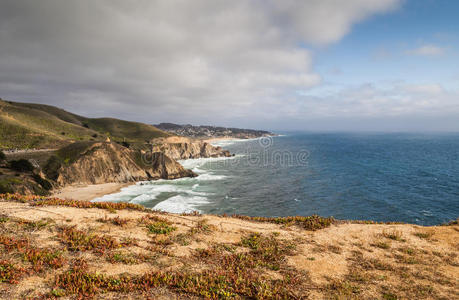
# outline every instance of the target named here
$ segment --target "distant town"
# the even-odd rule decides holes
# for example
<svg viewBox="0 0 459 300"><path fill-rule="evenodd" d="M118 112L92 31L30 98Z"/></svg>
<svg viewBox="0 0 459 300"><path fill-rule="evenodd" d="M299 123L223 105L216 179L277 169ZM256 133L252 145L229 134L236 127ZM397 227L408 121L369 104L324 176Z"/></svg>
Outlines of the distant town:
<svg viewBox="0 0 459 300"><path fill-rule="evenodd" d="M169 132L178 135L187 137L200 138L228 137L240 138L244 139L250 138L254 138L266 136L272 136L276 134L268 131L247 129L233 128L219 127L202 125L200 126L189 125L191 124L182 125L170 123L161 123L154 126L161 130Z"/></svg>

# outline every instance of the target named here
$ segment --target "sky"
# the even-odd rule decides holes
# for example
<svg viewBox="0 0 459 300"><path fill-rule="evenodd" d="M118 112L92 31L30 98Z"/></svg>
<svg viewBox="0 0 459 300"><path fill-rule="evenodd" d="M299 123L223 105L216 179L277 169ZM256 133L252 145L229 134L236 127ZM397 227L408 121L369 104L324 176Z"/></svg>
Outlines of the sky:
<svg viewBox="0 0 459 300"><path fill-rule="evenodd" d="M161 122L185 123L274 130L345 131L459 131L459 1L451 0L194 0L97 0L0 0L0 98L15 101L51 104L88 117L113 117L155 124Z"/></svg>

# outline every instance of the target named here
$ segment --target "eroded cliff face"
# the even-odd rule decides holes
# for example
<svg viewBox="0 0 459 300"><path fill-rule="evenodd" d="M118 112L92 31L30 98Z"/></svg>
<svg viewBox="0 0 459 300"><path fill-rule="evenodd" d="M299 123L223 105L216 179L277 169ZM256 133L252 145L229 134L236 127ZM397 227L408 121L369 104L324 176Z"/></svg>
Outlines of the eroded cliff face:
<svg viewBox="0 0 459 300"><path fill-rule="evenodd" d="M164 142L158 145L152 146L152 152L161 152L165 154L169 157L175 160L198 158L223 157L227 157L231 156L230 152L219 147L215 147L208 143L203 141L190 141L183 140L178 142Z"/></svg>
<svg viewBox="0 0 459 300"><path fill-rule="evenodd" d="M72 157L63 161L57 169L54 179L59 186L63 186L73 184L97 184L113 182L119 182L123 183L159 179L175 179L177 178L195 176L192 171L184 169L180 164L163 153L152 153L148 155L126 148L115 143L105 142L98 142L84 148L78 153L72 153Z"/></svg>

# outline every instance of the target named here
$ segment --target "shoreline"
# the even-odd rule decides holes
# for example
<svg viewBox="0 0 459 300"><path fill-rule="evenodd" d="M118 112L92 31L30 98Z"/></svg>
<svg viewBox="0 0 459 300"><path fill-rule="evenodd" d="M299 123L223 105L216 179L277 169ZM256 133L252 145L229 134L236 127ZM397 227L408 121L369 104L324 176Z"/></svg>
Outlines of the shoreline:
<svg viewBox="0 0 459 300"><path fill-rule="evenodd" d="M226 141L233 141L248 140L246 139L237 138L231 137L216 137L212 138L206 139L201 140L207 143L212 144L213 142Z"/></svg>
<svg viewBox="0 0 459 300"><path fill-rule="evenodd" d="M96 198L101 197L105 195L120 192L122 188L132 185L136 184L134 181L129 183L105 183L101 184L81 185L66 186L66 187L59 189L52 193L51 197L57 197L63 199L69 200L90 201Z"/></svg>

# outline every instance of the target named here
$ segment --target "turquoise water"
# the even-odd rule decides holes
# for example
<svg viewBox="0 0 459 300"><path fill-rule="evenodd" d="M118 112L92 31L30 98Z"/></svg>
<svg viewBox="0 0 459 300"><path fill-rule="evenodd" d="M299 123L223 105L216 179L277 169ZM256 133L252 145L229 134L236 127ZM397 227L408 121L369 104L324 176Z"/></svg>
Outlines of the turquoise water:
<svg viewBox="0 0 459 300"><path fill-rule="evenodd" d="M104 196L97 201L123 201L142 204L148 207L174 212L198 210L203 213L222 214L241 214L255 216L319 215L345 219L360 219L380 221L400 221L428 225L438 224L457 218L459 214L459 134L344 134L293 133L283 136L243 141L226 141L219 144L237 155L231 158L185 160L182 164L198 173L198 177L168 181L164 180L140 183L123 189L120 193Z"/></svg>

